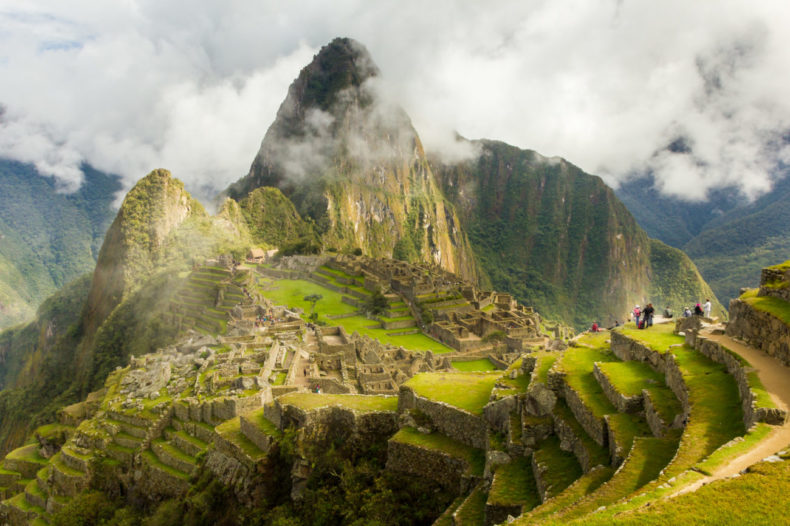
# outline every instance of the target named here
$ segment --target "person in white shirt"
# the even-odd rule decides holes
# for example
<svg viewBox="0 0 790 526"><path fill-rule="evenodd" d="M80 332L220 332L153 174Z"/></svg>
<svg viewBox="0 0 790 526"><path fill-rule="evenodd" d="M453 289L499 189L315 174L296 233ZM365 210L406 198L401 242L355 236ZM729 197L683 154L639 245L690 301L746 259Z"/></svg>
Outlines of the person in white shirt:
<svg viewBox="0 0 790 526"><path fill-rule="evenodd" d="M705 318L710 318L711 310L712 306L710 300L706 298L706 302L703 307L704 313Z"/></svg>

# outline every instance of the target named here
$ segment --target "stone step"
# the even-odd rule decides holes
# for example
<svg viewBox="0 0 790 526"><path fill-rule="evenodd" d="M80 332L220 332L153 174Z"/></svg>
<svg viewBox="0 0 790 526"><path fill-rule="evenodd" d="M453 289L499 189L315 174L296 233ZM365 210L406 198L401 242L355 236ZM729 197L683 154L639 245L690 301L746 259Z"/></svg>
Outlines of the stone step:
<svg viewBox="0 0 790 526"><path fill-rule="evenodd" d="M247 415L240 416L240 427L242 434L258 447L262 451L268 452L276 438L278 438L282 433L273 423L264 416L264 409L262 408Z"/></svg>
<svg viewBox="0 0 790 526"><path fill-rule="evenodd" d="M159 460L163 463L185 474L190 475L196 468L196 462L195 458L187 454L183 451L179 449L174 445L162 439L155 439L151 445L151 449Z"/></svg>
<svg viewBox="0 0 790 526"><path fill-rule="evenodd" d="M89 463L93 456L85 452L77 450L75 447L68 445L64 445L60 452L63 463L75 470L87 473L89 468Z"/></svg>
<svg viewBox="0 0 790 526"><path fill-rule="evenodd" d="M116 444L125 448L133 449L137 449L141 444L143 439L138 437L134 436L122 431L118 433L113 436L113 440Z"/></svg>
<svg viewBox="0 0 790 526"><path fill-rule="evenodd" d="M24 492L4 501L0 505L0 515L4 515L7 519L9 524L30 524L36 517L45 513L45 509L37 506L30 505L27 501Z"/></svg>
<svg viewBox="0 0 790 526"><path fill-rule="evenodd" d="M159 496L176 497L184 494L189 490L190 486L189 480L190 475L165 464L150 450L146 450L141 453L144 482L141 483L149 496Z"/></svg>
<svg viewBox="0 0 790 526"><path fill-rule="evenodd" d="M134 415L116 411L108 411L105 418L109 421L119 421L134 426L146 429L150 427L154 422L150 419Z"/></svg>
<svg viewBox="0 0 790 526"><path fill-rule="evenodd" d="M88 484L88 480L85 474L66 465L61 458L60 452L51 458L52 475L53 487L57 493L63 496L74 497L86 488Z"/></svg>
<svg viewBox="0 0 790 526"><path fill-rule="evenodd" d="M48 494L40 488L36 480L32 480L26 487L24 492L26 500L30 505L44 509L46 509Z"/></svg>
<svg viewBox="0 0 790 526"><path fill-rule="evenodd" d="M13 486L16 482L22 478L22 474L17 471L10 470L3 468L0 471L0 487L9 487Z"/></svg>
<svg viewBox="0 0 790 526"><path fill-rule="evenodd" d="M113 418L107 418L101 422L111 435L114 435L122 432L137 438L143 439L147 436L148 428L135 424L130 423L126 421Z"/></svg>
<svg viewBox="0 0 790 526"><path fill-rule="evenodd" d="M51 467L48 465L37 472L36 477L36 481L39 487L43 491L48 492L49 485L48 481Z"/></svg>
<svg viewBox="0 0 790 526"><path fill-rule="evenodd" d="M173 418L171 424L176 431L184 431L189 435L198 439L209 444L213 439L215 434L214 427L203 422L189 421L183 421Z"/></svg>
<svg viewBox="0 0 790 526"><path fill-rule="evenodd" d="M179 431L172 428L168 428L164 431L166 439L172 443L176 447L187 454L193 457L206 450L208 444L200 439L191 436L185 431Z"/></svg>

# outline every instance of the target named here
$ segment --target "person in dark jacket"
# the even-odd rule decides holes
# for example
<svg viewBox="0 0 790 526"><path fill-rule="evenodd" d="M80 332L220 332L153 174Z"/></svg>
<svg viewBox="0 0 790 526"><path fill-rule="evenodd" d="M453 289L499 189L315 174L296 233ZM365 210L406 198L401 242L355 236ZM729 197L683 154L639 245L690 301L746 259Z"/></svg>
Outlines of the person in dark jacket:
<svg viewBox="0 0 790 526"><path fill-rule="evenodd" d="M648 303L643 312L644 322L644 328L648 328L648 327L652 326L653 322L654 309L652 303Z"/></svg>

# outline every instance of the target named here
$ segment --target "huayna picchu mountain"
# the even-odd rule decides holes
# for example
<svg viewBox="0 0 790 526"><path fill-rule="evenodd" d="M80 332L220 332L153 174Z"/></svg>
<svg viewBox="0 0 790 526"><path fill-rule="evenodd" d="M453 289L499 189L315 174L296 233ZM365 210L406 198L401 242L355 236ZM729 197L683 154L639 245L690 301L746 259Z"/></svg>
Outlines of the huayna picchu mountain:
<svg viewBox="0 0 790 526"><path fill-rule="evenodd" d="M420 140L407 115L401 108L382 99L377 92L378 69L363 46L351 39L336 39L322 49L292 84L274 122L267 131L248 175L230 187L228 194L239 201L256 188L266 186L277 187L293 202L302 218L312 221L325 249L348 250L360 247L366 254L435 263L447 270L472 279L477 277L475 259L452 205L444 200L433 176Z"/></svg>

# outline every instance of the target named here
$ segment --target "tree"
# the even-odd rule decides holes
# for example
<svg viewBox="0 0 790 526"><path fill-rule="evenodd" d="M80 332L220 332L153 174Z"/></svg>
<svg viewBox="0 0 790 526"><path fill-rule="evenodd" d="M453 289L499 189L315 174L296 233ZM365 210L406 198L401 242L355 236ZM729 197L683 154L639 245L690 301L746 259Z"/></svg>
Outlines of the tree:
<svg viewBox="0 0 790 526"><path fill-rule="evenodd" d="M324 297L320 294L311 294L304 297L304 301L311 303L311 309L310 318L312 319L316 318L315 311L316 303Z"/></svg>
<svg viewBox="0 0 790 526"><path fill-rule="evenodd" d="M380 289L376 289L370 297L365 301L364 310L370 314L377 315L384 313L388 306L388 301Z"/></svg>

